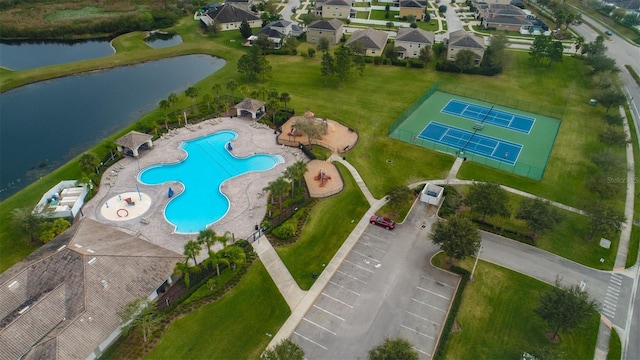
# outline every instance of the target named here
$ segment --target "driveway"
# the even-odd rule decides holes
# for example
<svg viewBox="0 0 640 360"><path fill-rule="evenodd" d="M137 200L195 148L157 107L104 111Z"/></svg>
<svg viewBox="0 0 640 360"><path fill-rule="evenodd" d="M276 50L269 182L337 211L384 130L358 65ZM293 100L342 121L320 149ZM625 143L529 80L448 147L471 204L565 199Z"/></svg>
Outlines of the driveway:
<svg viewBox="0 0 640 360"><path fill-rule="evenodd" d="M403 337L410 341L423 359L431 358L459 281L457 276L430 266L430 258L439 250L426 237L435 218L427 215L425 204L418 202L405 222L397 226L395 230L389 231L370 224L292 333L291 339L304 348L307 359L351 359L366 358L369 350L387 337Z"/></svg>

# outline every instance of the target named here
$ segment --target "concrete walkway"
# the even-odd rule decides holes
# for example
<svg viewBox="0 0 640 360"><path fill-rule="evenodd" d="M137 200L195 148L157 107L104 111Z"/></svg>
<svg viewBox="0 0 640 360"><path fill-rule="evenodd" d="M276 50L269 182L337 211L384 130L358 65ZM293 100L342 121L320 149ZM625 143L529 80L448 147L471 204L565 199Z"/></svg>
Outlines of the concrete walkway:
<svg viewBox="0 0 640 360"><path fill-rule="evenodd" d="M352 165L341 157L335 154L333 154L329 159L329 161L336 161L347 167L354 179L365 196L370 205L370 206L374 206L378 201L371 193L358 172Z"/></svg>

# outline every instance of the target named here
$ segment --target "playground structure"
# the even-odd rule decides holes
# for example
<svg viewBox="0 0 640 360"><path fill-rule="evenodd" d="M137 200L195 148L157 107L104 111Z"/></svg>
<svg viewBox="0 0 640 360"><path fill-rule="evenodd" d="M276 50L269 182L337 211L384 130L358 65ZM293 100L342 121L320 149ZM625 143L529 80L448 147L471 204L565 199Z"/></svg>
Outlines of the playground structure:
<svg viewBox="0 0 640 360"><path fill-rule="evenodd" d="M356 145L358 138L357 132L333 120L322 118L312 118L305 116L294 116L287 121L282 127L281 133L277 137L278 144L299 148L300 144L309 145L309 140L304 131L305 126L309 127L313 126L317 130L318 136L312 136L311 143L317 145L324 147L335 153L344 153Z"/></svg>
<svg viewBox="0 0 640 360"><path fill-rule="evenodd" d="M314 178L314 180L320 180L320 187L324 187L328 181L329 180L331 179L331 176L327 174L323 168L321 168L318 173Z"/></svg>
<svg viewBox="0 0 640 360"><path fill-rule="evenodd" d="M129 198L125 198L124 200L127 204L129 206L134 206L135 204L135 202L130 198L132 197L127 197Z"/></svg>

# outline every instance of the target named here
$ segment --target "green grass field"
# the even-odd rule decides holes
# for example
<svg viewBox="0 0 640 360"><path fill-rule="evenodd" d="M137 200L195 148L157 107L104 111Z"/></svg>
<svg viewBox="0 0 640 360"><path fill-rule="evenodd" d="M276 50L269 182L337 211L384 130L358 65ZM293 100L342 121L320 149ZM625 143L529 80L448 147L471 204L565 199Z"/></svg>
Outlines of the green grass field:
<svg viewBox="0 0 640 360"><path fill-rule="evenodd" d="M84 19L104 17L113 17L122 15L120 12L106 12L102 9L96 7L88 6L78 10L59 10L52 13L46 16L45 19L49 21L71 20L78 19Z"/></svg>
<svg viewBox="0 0 640 360"><path fill-rule="evenodd" d="M393 21L397 21L399 19L395 17L399 15L399 11L389 11L389 17L385 17L386 11L382 10L371 10L370 16L369 18L373 20Z"/></svg>
<svg viewBox="0 0 640 360"><path fill-rule="evenodd" d="M437 91L428 98L393 131L388 136L407 142L414 143L427 148L448 152L455 155L460 149L417 138L429 122L434 121L460 129L472 132L474 124L480 122L440 112L450 100L454 99L510 113L533 118L535 119L533 126L528 134L486 123L484 128L477 134L522 145L522 149L514 166L468 151L464 154L469 160L538 180L542 178L549 157L561 122L550 117L510 108L462 96Z"/></svg>
<svg viewBox="0 0 640 360"><path fill-rule="evenodd" d="M289 308L261 262L256 260L239 284L227 294L216 302L206 305L173 322L157 345L145 359L257 359L268 344L271 339L267 334L275 334L290 314Z"/></svg>
<svg viewBox="0 0 640 360"><path fill-rule="evenodd" d="M544 335L551 329L532 311L538 304L539 294L550 289L550 285L490 263L480 261L476 269L473 281L468 283L464 291L462 302L456 319L461 330L450 334L446 347L444 358L461 360L470 359L519 359L523 352L530 352L550 347L560 352L569 359L593 359L599 323L599 314L590 319L584 327L560 334L560 344L551 344ZM473 266L473 259L468 259L459 265L470 271ZM439 257L444 258L442 253Z"/></svg>
<svg viewBox="0 0 640 360"><path fill-rule="evenodd" d="M324 268L323 264L327 265L370 206L349 172L344 166L337 164L339 170L345 185L341 193L322 200L315 205L304 228L302 236L292 245L275 249L300 287L304 290L308 290L315 281L312 276L313 272L320 274Z"/></svg>

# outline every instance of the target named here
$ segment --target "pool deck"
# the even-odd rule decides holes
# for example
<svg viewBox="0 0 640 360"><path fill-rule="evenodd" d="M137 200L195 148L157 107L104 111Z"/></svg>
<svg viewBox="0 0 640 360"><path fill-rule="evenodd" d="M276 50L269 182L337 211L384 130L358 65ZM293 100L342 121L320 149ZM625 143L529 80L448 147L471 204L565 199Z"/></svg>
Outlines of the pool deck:
<svg viewBox="0 0 640 360"><path fill-rule="evenodd" d="M228 213L211 227L219 234L229 231L238 239L245 238L253 233L255 225L259 223L266 213L267 198L262 189L282 174L286 168L298 160L308 161L298 149L284 147L277 144L273 130L246 118L229 117L208 120L172 131L168 136L155 140L151 150L142 150L139 158L125 157L104 172L99 191L83 208L83 215L112 226L182 255L185 242L196 238L198 234L176 234L172 225L165 220L163 211L168 201L168 188L172 187L177 197L183 190L183 185L174 182L156 186L143 185L136 181L139 171L149 166L162 163L175 163L185 158L186 153L178 148L180 142L208 135L221 130L232 130L238 133L238 137L232 142L234 156L243 157L257 153L280 154L286 161L265 172L252 172L224 182L221 188L231 203ZM103 215L101 211L107 201L125 193L137 192L136 183L140 191L151 198L151 203L145 212L128 220L113 221ZM198 261L203 260L207 256L204 250Z"/></svg>

